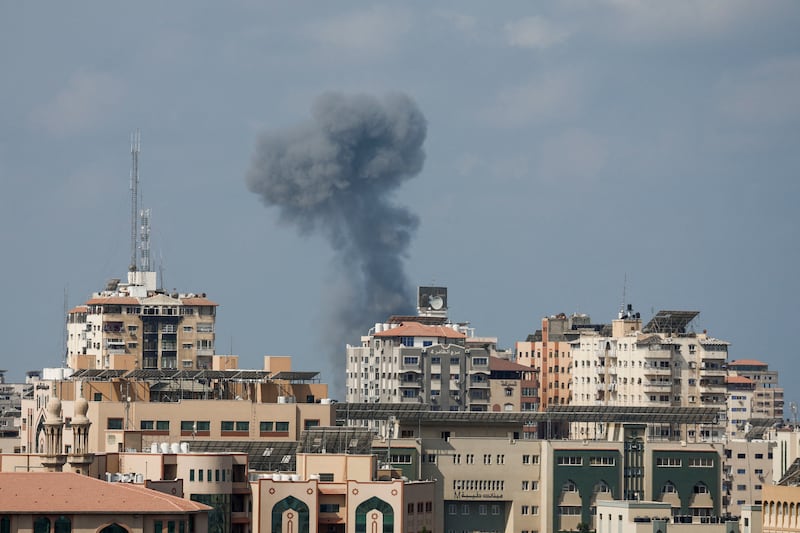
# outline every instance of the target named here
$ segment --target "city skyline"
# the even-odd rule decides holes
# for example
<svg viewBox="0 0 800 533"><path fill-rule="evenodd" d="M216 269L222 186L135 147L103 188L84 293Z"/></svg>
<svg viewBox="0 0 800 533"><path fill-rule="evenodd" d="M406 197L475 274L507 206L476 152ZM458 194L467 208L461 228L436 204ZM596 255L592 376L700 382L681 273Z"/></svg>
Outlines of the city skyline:
<svg viewBox="0 0 800 533"><path fill-rule="evenodd" d="M82 304L110 278L124 278L129 263L129 134L138 127L142 133L140 167L142 206L152 210L152 259L169 291L204 292L219 305L215 352L239 354L241 367L259 367L262 355L292 355L297 369L320 370L324 382L343 382L345 348L327 345L326 318L343 297L333 249L323 238L298 234L248 190L245 179L258 137L306 122L316 98L329 92L377 97L401 91L414 101L426 119L425 161L420 173L392 191L391 199L420 219L402 261L409 283L408 306L413 307L415 285L447 285L451 320L470 321L479 336L498 336L500 347L510 348L538 328L543 315L583 312L597 322L611 322L622 303L631 303L646 321L660 309L698 310L695 328L731 343L729 359L759 359L780 373L787 404L800 398L789 379L797 367L791 350L800 254L796 243L799 156L794 148L800 127L800 38L795 30L800 8L791 2L676 2L660 6L612 1L587 5L576 3L437 6L341 3L334 6L239 3L230 5L160 4L5 5L0 9L2 93L11 104L0 109L1 243L5 258L0 289L9 302L0 315L6 340L2 365L10 382L22 380L26 371L61 364L64 354L64 308ZM377 316L360 328L360 335L387 317ZM329 357L339 350L341 366Z"/></svg>

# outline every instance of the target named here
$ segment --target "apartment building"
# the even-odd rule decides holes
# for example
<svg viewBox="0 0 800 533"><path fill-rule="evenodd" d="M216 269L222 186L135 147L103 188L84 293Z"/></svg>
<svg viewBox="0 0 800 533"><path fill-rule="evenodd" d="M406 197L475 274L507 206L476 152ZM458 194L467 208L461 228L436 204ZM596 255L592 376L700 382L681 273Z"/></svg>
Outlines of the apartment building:
<svg viewBox="0 0 800 533"><path fill-rule="evenodd" d="M215 321L217 304L208 299L204 293L168 293L157 288L156 272L130 271L126 284L117 279L109 281L104 290L93 294L85 303L70 310L67 316L67 365L74 369L210 369L215 351Z"/></svg>
<svg viewBox="0 0 800 533"><path fill-rule="evenodd" d="M772 468L776 441L757 439L730 439L725 443L724 452L723 481L723 505L729 514L740 516L744 505L752 504L761 505L763 498L762 493L765 486L772 482L773 476Z"/></svg>
<svg viewBox="0 0 800 533"><path fill-rule="evenodd" d="M571 341L572 371L572 405L640 406L659 407L680 406L717 407L720 413L713 424L688 429L686 434L680 434L681 429L675 426L650 427L651 438L677 438L690 441L701 440L723 440L725 435L726 401L727 388L725 379L728 342L713 337L704 332L696 333L691 330L690 323L700 313L692 311L660 311L643 327L640 315L629 308L613 321L609 332L593 329L581 329L578 337Z"/></svg>
<svg viewBox="0 0 800 533"><path fill-rule="evenodd" d="M754 359L742 359L728 362L727 367L729 375L749 380L753 387L751 403L751 418L775 419L782 420L784 412L784 390L779 385L778 371L769 369L768 364Z"/></svg>
<svg viewBox="0 0 800 533"><path fill-rule="evenodd" d="M578 337L580 328L594 328L603 326L591 326L589 315L575 314L568 316L563 313L542 318L541 329L528 336L526 340L516 342L514 352L517 363L536 369L541 389L539 408L543 410L552 405L564 405L572 402L572 371L571 342Z"/></svg>

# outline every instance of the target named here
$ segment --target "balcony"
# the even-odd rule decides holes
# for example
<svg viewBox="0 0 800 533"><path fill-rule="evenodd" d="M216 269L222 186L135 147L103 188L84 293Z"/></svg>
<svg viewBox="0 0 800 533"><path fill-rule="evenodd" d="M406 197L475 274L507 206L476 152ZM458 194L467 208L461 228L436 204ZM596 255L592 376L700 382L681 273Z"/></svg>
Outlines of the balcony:
<svg viewBox="0 0 800 533"><path fill-rule="evenodd" d="M469 384L469 388L487 389L491 386L490 385L488 380L482 380L470 379Z"/></svg>
<svg viewBox="0 0 800 533"><path fill-rule="evenodd" d="M617 375L617 366L598 366L594 368L597 375L603 375L607 374L612 375Z"/></svg>
<svg viewBox="0 0 800 533"><path fill-rule="evenodd" d="M658 376L671 376L671 367L658 367L648 366L643 369L644 375L649 376L653 375Z"/></svg>
<svg viewBox="0 0 800 533"><path fill-rule="evenodd" d="M644 384L643 389L645 393L649 392L658 393L669 392L672 386L670 382L652 382Z"/></svg>
<svg viewBox="0 0 800 533"><path fill-rule="evenodd" d="M672 350L666 349L651 349L647 350L644 350L643 353L645 359L671 359L672 354Z"/></svg>
<svg viewBox="0 0 800 533"><path fill-rule="evenodd" d="M607 391L612 392L616 390L616 384L617 383L614 382L610 383L600 383L596 384L596 390L599 391Z"/></svg>

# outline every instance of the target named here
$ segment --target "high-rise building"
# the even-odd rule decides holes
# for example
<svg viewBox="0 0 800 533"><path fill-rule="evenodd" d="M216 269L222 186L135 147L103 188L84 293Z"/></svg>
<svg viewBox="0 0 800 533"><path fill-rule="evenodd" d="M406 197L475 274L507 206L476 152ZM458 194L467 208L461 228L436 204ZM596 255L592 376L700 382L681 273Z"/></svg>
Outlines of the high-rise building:
<svg viewBox="0 0 800 533"><path fill-rule="evenodd" d="M571 383L572 370L571 341L578 337L580 328L591 327L589 316L584 314L574 314L570 316L562 313L553 316L542 318L541 329L528 336L525 341L519 341L515 343L516 362L537 370L541 389L540 409L544 410L550 405L563 405L571 403L572 392Z"/></svg>
<svg viewBox="0 0 800 533"><path fill-rule="evenodd" d="M510 363L514 368L500 368L491 364L492 359L503 352L497 350L497 339L492 337L476 337L468 324L448 322L447 313L447 290L442 287L419 287L418 316L393 316L385 323L377 323L361 340L361 346L347 346L347 401L351 403L408 403L429 404L434 411L493 411L496 402L499 411L510 405L517 410L523 403L528 406L538 401L535 382L531 375L523 375L526 368ZM515 373L515 380L523 384L518 387L507 387L517 399L513 401L494 402L491 397L493 371Z"/></svg>
<svg viewBox="0 0 800 533"><path fill-rule="evenodd" d="M639 314L628 307L611 325L610 331L585 328L571 343L572 367L572 405L587 405L667 407L675 406L719 408L718 423L697 427L677 426L649 427L649 438L664 438L671 435L687 440L720 440L724 438L726 395L726 362L729 343L706 334L693 332L689 324L700 313L693 311L660 311L643 327Z"/></svg>
<svg viewBox="0 0 800 533"><path fill-rule="evenodd" d="M210 369L215 351L215 321L217 304L207 299L205 293L168 293L157 288L155 272L130 271L127 284L117 279L111 280L103 291L94 293L86 303L69 311L67 318L67 365L74 369Z"/></svg>

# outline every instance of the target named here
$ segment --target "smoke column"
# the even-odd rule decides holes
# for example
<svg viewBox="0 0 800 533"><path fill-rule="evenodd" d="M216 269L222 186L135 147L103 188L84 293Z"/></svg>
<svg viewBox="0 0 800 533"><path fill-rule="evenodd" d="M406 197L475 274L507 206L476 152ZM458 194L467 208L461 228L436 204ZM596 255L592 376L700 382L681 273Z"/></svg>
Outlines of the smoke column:
<svg viewBox="0 0 800 533"><path fill-rule="evenodd" d="M390 94L379 100L373 96L326 93L316 99L312 108L312 120L295 128L263 134L258 140L246 181L249 190L258 195L266 206L280 208L280 221L296 226L302 235L317 234L324 236L335 252L335 259L346 286L336 286L339 293L328 311L327 342L334 371L333 385L343 391L345 346L348 342L358 344L360 337L375 322L385 320L390 314L409 314L413 297L402 264L419 219L407 209L391 202L391 194L405 181L421 172L425 156L422 146L426 136L426 120L414 102L404 94Z"/></svg>

